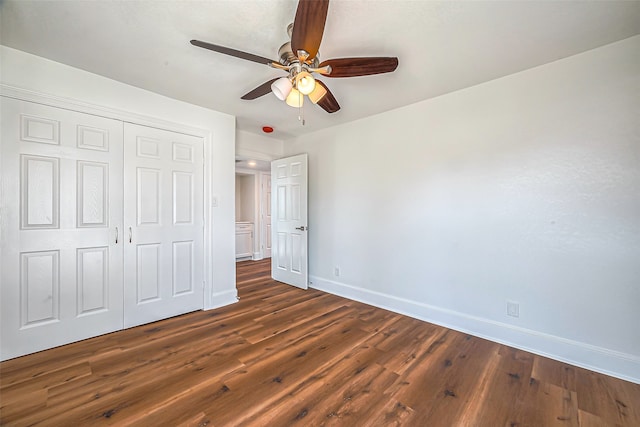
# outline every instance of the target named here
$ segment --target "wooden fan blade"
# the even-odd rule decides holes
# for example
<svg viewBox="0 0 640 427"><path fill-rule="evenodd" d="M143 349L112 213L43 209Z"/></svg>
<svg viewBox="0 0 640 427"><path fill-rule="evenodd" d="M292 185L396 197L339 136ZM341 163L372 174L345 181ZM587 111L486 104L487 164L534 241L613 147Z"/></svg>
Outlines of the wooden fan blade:
<svg viewBox="0 0 640 427"><path fill-rule="evenodd" d="M371 75L391 72L395 71L398 65L398 57L363 57L359 58L348 58L332 59L324 61L318 67L331 66L331 73L323 75L330 77L350 77Z"/></svg>
<svg viewBox="0 0 640 427"><path fill-rule="evenodd" d="M241 99L246 100L251 100L256 99L267 94L271 92L271 84L280 78L275 78L268 81L257 87L251 91L241 97Z"/></svg>
<svg viewBox="0 0 640 427"><path fill-rule="evenodd" d="M197 40L191 40L190 43L195 46L207 49L231 56L242 59L266 65L268 65L273 62L277 63L279 62L270 59L249 53L226 47L205 42Z"/></svg>
<svg viewBox="0 0 640 427"><path fill-rule="evenodd" d="M329 113L333 113L340 110L340 106L335 98L327 86L322 82L316 79L316 84L318 84L325 88L326 93L317 103L319 106Z"/></svg>
<svg viewBox="0 0 640 427"><path fill-rule="evenodd" d="M299 0L293 27L291 41L292 51L296 56L298 50L305 50L309 55L309 59L313 59L317 54L322 38L328 10L329 0Z"/></svg>

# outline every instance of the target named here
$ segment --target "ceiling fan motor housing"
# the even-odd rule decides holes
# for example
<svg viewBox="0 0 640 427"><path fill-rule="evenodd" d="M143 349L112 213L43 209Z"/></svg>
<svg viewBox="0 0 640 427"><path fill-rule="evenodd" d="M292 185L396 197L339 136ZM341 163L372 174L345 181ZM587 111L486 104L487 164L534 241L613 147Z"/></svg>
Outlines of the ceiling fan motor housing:
<svg viewBox="0 0 640 427"><path fill-rule="evenodd" d="M313 58L309 58L305 56L301 57L293 53L291 46L291 41L285 43L279 48L278 53L279 61L281 65L288 66L297 62L301 62L310 66L310 68L317 68L320 62L319 57L319 53ZM307 52L301 51L305 53Z"/></svg>
<svg viewBox="0 0 640 427"><path fill-rule="evenodd" d="M289 66L292 62L297 61L297 57L293 53L291 47L291 42L286 42L278 50L279 61L282 65Z"/></svg>

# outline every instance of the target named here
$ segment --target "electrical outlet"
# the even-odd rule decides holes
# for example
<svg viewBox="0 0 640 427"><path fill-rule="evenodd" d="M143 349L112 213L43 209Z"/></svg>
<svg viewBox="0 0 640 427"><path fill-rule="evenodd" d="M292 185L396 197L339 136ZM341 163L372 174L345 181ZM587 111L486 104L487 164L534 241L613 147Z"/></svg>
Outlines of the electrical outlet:
<svg viewBox="0 0 640 427"><path fill-rule="evenodd" d="M334 269L334 274L336 277L340 276L340 269L337 265Z"/></svg>
<svg viewBox="0 0 640 427"><path fill-rule="evenodd" d="M519 303L511 301L507 301L507 315L518 318L519 316Z"/></svg>

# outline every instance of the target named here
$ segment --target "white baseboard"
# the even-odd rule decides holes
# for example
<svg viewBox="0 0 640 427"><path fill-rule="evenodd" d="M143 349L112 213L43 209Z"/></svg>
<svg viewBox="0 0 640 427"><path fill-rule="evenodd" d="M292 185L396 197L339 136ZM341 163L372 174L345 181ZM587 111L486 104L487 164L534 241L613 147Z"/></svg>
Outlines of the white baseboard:
<svg viewBox="0 0 640 427"><path fill-rule="evenodd" d="M597 372L640 384L640 357L580 342L549 334L459 312L406 299L310 275L310 287L431 323L486 339Z"/></svg>
<svg viewBox="0 0 640 427"><path fill-rule="evenodd" d="M212 294L210 299L209 304L205 304L204 310L208 310L217 308L232 304L238 302L237 291L236 287L234 289L222 292Z"/></svg>

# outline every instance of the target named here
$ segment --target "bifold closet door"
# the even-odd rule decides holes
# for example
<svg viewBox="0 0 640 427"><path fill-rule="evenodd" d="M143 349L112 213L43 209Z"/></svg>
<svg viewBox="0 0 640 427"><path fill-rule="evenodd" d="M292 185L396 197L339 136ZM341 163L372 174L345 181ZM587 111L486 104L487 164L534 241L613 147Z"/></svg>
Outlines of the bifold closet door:
<svg viewBox="0 0 640 427"><path fill-rule="evenodd" d="M122 222L123 154L123 122L18 100L2 96L1 165L1 263L0 282L1 302L0 355L3 360L121 329L123 325L123 226Z"/></svg>
<svg viewBox="0 0 640 427"><path fill-rule="evenodd" d="M203 308L204 299L203 290L203 139L196 137L134 124L124 123L125 145L125 174L124 205L126 234L125 249L125 328L151 322Z"/></svg>

